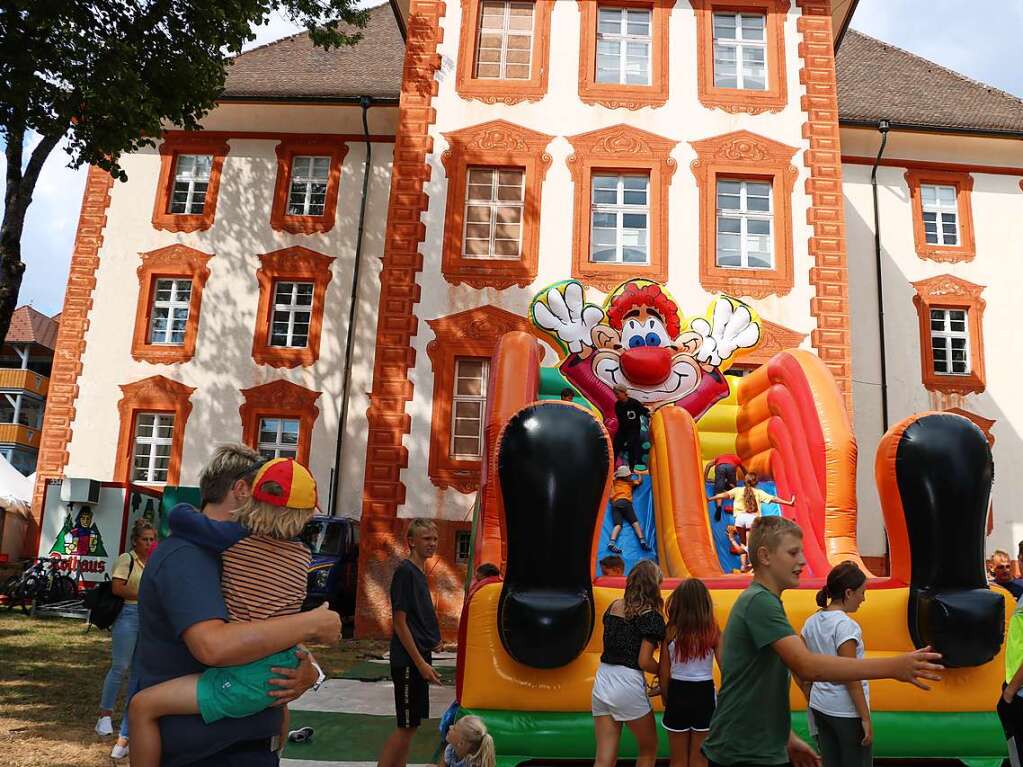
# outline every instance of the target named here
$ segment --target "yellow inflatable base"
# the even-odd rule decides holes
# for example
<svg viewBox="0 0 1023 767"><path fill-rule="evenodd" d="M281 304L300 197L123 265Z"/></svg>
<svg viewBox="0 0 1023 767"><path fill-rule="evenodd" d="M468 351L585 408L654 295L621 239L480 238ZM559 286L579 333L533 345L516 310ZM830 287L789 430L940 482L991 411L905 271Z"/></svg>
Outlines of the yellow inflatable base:
<svg viewBox="0 0 1023 767"><path fill-rule="evenodd" d="M461 705L465 708L541 712L581 712L590 710L592 683L603 647L601 618L611 602L623 593L618 589L595 588L595 628L585 651L570 664L554 670L535 669L515 662L506 652L497 633L497 612L501 583L485 585L472 596L468 609ZM871 706L874 711L960 712L991 711L1003 680L1004 648L994 660L980 667L946 670L943 680L926 692L908 684L885 680L871 681ZM867 600L854 617L862 627L867 656L878 657L914 650L906 622L909 588L880 588L867 591ZM812 590L791 590L782 595L787 614L796 632L817 608ZM742 590L712 590L718 624L725 627L730 609ZM806 709L806 700L793 684L789 701L794 710ZM1007 605L1006 615L1011 615L1011 605Z"/></svg>

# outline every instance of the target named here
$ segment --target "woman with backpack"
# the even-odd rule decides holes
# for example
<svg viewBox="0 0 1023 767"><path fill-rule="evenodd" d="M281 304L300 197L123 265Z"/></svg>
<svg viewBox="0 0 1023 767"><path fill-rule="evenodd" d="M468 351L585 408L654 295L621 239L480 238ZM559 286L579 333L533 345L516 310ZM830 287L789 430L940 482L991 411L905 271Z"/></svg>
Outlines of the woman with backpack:
<svg viewBox="0 0 1023 767"><path fill-rule="evenodd" d="M131 534L131 549L118 557L113 569L111 581L111 592L125 601L111 628L112 642L112 662L105 678L100 701L100 716L94 729L99 736L113 735L112 715L117 696L132 661L139 630L138 605L137 601L140 581L151 551L156 543L157 534L153 525L143 518L134 523ZM113 758L119 759L128 756L128 728L127 707L130 700L126 699L118 738L111 752ZM127 699L133 687L129 682Z"/></svg>

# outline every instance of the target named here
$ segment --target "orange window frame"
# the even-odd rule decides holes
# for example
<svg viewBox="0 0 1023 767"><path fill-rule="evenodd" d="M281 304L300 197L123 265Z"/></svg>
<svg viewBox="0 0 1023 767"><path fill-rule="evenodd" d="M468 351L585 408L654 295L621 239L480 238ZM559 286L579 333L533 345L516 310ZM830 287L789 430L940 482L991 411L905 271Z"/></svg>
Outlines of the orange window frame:
<svg viewBox="0 0 1023 767"><path fill-rule="evenodd" d="M698 157L690 164L699 189L700 228L699 241L700 282L705 290L762 299L769 295L786 295L794 287L792 193L798 170L790 163L797 149L746 131L739 131L691 143ZM728 178L746 180L764 180L772 183L773 269L730 268L717 266L716 258L717 216L717 181Z"/></svg>
<svg viewBox="0 0 1023 767"><path fill-rule="evenodd" d="M976 250L972 209L972 199L973 179L970 173L929 169L911 169L906 172L905 177L911 198L914 242L917 254L920 258L949 263L973 260L976 255ZM954 246L931 244L927 243L923 217L921 185L953 186L956 192L959 233L959 244Z"/></svg>
<svg viewBox="0 0 1023 767"><path fill-rule="evenodd" d="M482 459L455 459L450 455L451 437L451 415L454 396L454 377L456 360L460 358L491 358L501 337L507 332L516 331L530 332L530 323L523 317L490 305L427 321L435 337L426 347L433 371L433 395L428 473L433 484L440 488L451 488L463 493L469 493L479 488Z"/></svg>
<svg viewBox="0 0 1023 767"><path fill-rule="evenodd" d="M627 279L642 278L663 282L668 279L668 191L678 163L670 156L677 142L632 126L618 125L613 127L567 137L575 152L566 160L574 182L573 251L572 277L605 291ZM648 219L648 244L649 264L606 264L590 262L592 189L592 175L603 172L619 174L636 172L649 174Z"/></svg>
<svg viewBox="0 0 1023 767"><path fill-rule="evenodd" d="M259 256L261 265L256 275L259 286L259 300L252 352L255 363L280 368L289 368L313 365L318 359L323 320L326 289L332 278L331 265L335 258L298 246L294 246ZM310 312L310 320L306 346L301 348L271 347L270 342L274 302L275 284L286 281L313 282L313 297Z"/></svg>
<svg viewBox="0 0 1023 767"><path fill-rule="evenodd" d="M157 375L129 384L121 385L122 397L117 406L120 422L113 480L120 482L132 482L131 474L133 465L136 423L138 413L169 413L174 415L173 435L166 484L171 486L179 484L185 429L192 407L190 398L195 389L162 376Z"/></svg>
<svg viewBox="0 0 1023 767"><path fill-rule="evenodd" d="M159 148L161 165L152 220L154 228L171 232L182 232L189 233L208 229L213 225L219 196L219 187L225 158L229 152L229 142L222 136L180 131L167 132ZM211 169L202 214L173 214L168 211L173 189L177 157L183 155L212 155Z"/></svg>
<svg viewBox="0 0 1023 767"><path fill-rule="evenodd" d="M788 104L784 25L790 6L789 0L691 0L697 23L697 73L698 99L707 109L721 109L728 112L756 114L782 111ZM713 18L714 12L761 14L765 16L765 37L767 77L767 90L716 87L714 77Z"/></svg>
<svg viewBox="0 0 1023 767"><path fill-rule="evenodd" d="M183 245L176 244L141 254L141 264L137 270L140 290L132 342L131 356L136 360L157 364L177 364L190 360L194 355L204 287L211 273L207 264L213 254L207 254ZM149 343L149 337L157 279L187 279L191 280L189 311L183 343L179 346Z"/></svg>
<svg viewBox="0 0 1023 767"><path fill-rule="evenodd" d="M272 229L293 234L327 233L335 226L342 164L348 152L348 145L338 138L325 135L305 138L291 137L283 139L276 145L277 171L270 223ZM324 204L324 212L320 215L294 215L287 213L294 157L307 155L314 156L327 156L330 160L327 186Z"/></svg>
<svg viewBox="0 0 1023 767"><path fill-rule="evenodd" d="M552 160L546 149L553 137L500 120L496 120L476 126L444 134L450 148L441 157L448 179L448 184L442 259L442 272L446 280L455 285L465 283L477 289L488 287L500 289L513 286L526 287L536 278L538 264L539 224L543 183ZM463 252L465 199L468 167L515 168L524 170L524 198L520 258L516 260L465 258Z"/></svg>
<svg viewBox="0 0 1023 767"><path fill-rule="evenodd" d="M926 389L936 392L963 395L983 392L986 387L985 358L983 344L983 314L986 303L981 296L984 286L974 284L951 275L946 274L911 283L917 294L912 298L918 314L919 323L922 382ZM968 328L970 360L970 373L965 375L935 373L934 368L930 316L930 309L962 309L966 311Z"/></svg>
<svg viewBox="0 0 1023 767"><path fill-rule="evenodd" d="M622 108L636 110L646 107L655 108L666 104L669 94L669 25L671 12L677 0L577 0L577 7L580 13L579 97L585 103L602 105L610 109ZM596 56L598 11L599 7L630 9L646 9L651 11L650 85L636 85L613 83L597 83L596 78Z"/></svg>
<svg viewBox="0 0 1023 767"><path fill-rule="evenodd" d="M269 383L241 390L243 402L239 409L242 426L242 442L253 449L258 450L260 420L264 418L286 418L299 420L299 439L297 449L297 461L308 467L313 430L319 414L316 403L321 394L285 380L278 380Z"/></svg>
<svg viewBox="0 0 1023 767"><path fill-rule="evenodd" d="M461 0L461 24L456 79L456 91L463 99L481 101L488 104L503 103L511 105L525 101L537 101L544 97L548 90L550 47L551 12L554 6L554 0L534 0L533 29L530 76L528 80L517 79L513 80L484 78L474 76L480 15L481 0Z"/></svg>

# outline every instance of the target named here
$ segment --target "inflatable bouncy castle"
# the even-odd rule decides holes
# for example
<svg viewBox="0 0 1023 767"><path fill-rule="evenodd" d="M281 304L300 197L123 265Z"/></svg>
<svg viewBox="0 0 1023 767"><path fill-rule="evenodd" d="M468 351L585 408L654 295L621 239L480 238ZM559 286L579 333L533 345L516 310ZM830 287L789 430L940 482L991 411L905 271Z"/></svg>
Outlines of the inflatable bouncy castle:
<svg viewBox="0 0 1023 767"><path fill-rule="evenodd" d="M797 499L783 511L803 529L807 563L800 587L782 595L786 611L797 632L816 608L814 597L833 563L857 560L855 483L857 447L841 395L823 361L805 350L786 350L738 378L728 372L760 343L760 320L747 305L720 295L704 315L686 319L663 285L634 279L611 292L602 306L587 303L580 282L561 282L539 293L529 309L535 332L505 334L492 360L484 474L474 522L473 563L495 562L505 575L471 584L460 623L457 696L462 711L485 718L504 765L536 760L594 758L590 693L601 650L600 617L624 587L624 578L600 577L597 561L608 553L608 493L613 466L614 388L623 386L652 413L644 432L643 486L636 490L634 505L652 551L625 549L627 567L641 557L656 558L665 575L665 597L681 578L700 577L711 589L720 626L751 576L740 573L722 529L728 517L716 522L703 475L706 462L720 453L736 453L780 497ZM984 528L993 471L990 447L980 430L966 418L950 413L923 413L891 427L877 448L875 470L890 546L890 576L869 579L867 600L857 613L868 655L891 655L930 645L943 654L947 672L930 692L890 680L870 683L876 757L941 757L996 764L1006 751L994 709L1003 676L1002 644L1012 597L987 587L983 562ZM790 697L794 726L805 734L805 699L794 685ZM634 756L634 741L624 736L621 757ZM573 402L558 399L565 387L574 390Z"/></svg>

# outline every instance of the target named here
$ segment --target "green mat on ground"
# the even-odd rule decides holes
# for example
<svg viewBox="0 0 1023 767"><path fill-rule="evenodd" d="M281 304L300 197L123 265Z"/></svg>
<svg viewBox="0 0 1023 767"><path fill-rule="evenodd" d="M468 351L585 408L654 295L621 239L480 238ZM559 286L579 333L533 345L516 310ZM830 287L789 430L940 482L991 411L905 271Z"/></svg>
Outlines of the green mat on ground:
<svg viewBox="0 0 1023 767"><path fill-rule="evenodd" d="M311 727L315 730L312 740L306 743L288 743L284 757L299 760L375 762L379 756L382 746L395 728L395 716L292 710L290 728ZM439 719L424 720L413 740L408 762L412 765L435 762L434 753L440 741Z"/></svg>
<svg viewBox="0 0 1023 767"><path fill-rule="evenodd" d="M341 674L338 678L370 682L390 679L390 668L388 662L360 661ZM434 666L444 685L455 685L456 668L452 666Z"/></svg>

